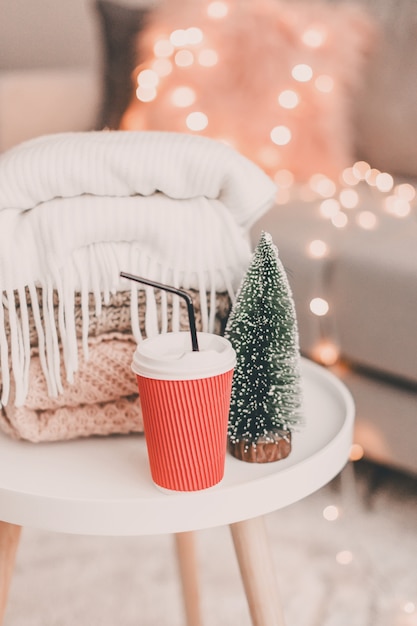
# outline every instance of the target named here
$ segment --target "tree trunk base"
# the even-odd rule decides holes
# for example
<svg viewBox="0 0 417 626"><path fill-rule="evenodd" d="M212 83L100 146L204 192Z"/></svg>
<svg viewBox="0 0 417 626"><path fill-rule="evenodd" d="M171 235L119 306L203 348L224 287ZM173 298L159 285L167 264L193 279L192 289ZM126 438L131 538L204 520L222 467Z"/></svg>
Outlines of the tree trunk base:
<svg viewBox="0 0 417 626"><path fill-rule="evenodd" d="M240 460L253 463L265 463L274 462L285 458L291 453L291 432L279 430L269 432L255 442L245 439L240 439L232 443L229 441L228 447L231 455Z"/></svg>

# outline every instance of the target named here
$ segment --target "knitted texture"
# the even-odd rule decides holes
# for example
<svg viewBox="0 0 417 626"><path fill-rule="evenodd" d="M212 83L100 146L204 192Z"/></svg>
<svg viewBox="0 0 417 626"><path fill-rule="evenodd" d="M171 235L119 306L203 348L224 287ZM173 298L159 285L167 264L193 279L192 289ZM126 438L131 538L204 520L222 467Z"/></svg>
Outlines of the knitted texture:
<svg viewBox="0 0 417 626"><path fill-rule="evenodd" d="M143 431L140 401L138 394L136 378L131 371L131 362L136 343L130 332L130 292L121 292L111 296L108 305L103 307L100 316L96 314L93 297L90 298L90 313L88 351L89 356L87 362L80 343L78 343L79 367L72 384L65 382L62 393L53 398L49 396L38 353L36 329L31 323L32 355L30 365L30 382L29 391L24 406L15 406L15 388L11 385L11 402L0 411L0 428L15 439L25 439L34 442L63 440L96 435L124 434ZM218 294L216 301L216 319L214 332L222 335L231 305L230 299L227 294ZM138 304L141 328L144 332L146 302L144 291L139 291ZM201 310L198 294L194 293L195 322L198 330L202 329ZM189 330L188 316L185 306L180 303L180 330ZM77 335L81 336L81 325L80 297L76 296ZM172 298L168 296L168 320L172 315ZM161 294L156 294L156 300L160 304ZM120 332L110 332L116 328ZM172 327L169 321L168 330Z"/></svg>
<svg viewBox="0 0 417 626"><path fill-rule="evenodd" d="M202 331L214 332L217 292L226 292L231 299L250 258L250 247L247 235L248 228L272 203L276 186L259 168L227 146L206 138L166 132L115 132L70 133L41 137L16 147L0 156L0 290L3 296L0 308L0 362L2 378L2 404L7 406L13 385L15 406L22 406L29 392L31 351L35 327L41 368L50 398L64 393L64 380L72 383L79 368L79 333L84 357L88 359L91 299L98 319L112 296L130 288L130 331L136 341L167 330L169 320L173 331L180 328L181 309L177 297L172 302L172 315L164 295L158 305L152 289L146 288L146 302L143 325L139 321L138 286L120 278L120 271L140 275L178 287L196 290L200 298ZM111 323L105 329L120 330Z"/></svg>
<svg viewBox="0 0 417 626"><path fill-rule="evenodd" d="M2 428L12 437L26 439L34 442L59 440L92 435L105 435L116 433L143 432L143 427L136 378L130 367L136 344L132 336L111 333L89 340L89 361L85 360L82 349L79 348L79 367L72 384L64 383L63 393L55 398L49 398L38 355L34 351L30 365L30 389L24 406L16 407L12 402L3 408L0 420Z"/></svg>
<svg viewBox="0 0 417 626"><path fill-rule="evenodd" d="M137 304L132 302L131 291L122 291L109 295L106 303L102 303L99 312L97 309L94 294L88 294L88 337L95 337L115 331L122 333L131 334L131 308L133 304L137 307L139 328L142 335L146 337L146 294L145 290L139 290L136 295ZM164 331L173 331L174 296L158 291L154 296L157 309L158 328L162 329L163 320L165 324ZM223 334L225 326L231 307L231 299L228 293L216 293L214 322L213 329L214 334ZM81 304L81 294L76 293L74 299L74 319L77 339L81 339L83 331L83 314ZM30 304L30 295L27 290L28 315L30 347L38 347L38 337L33 310ZM197 330L203 330L204 326L202 310L199 293L194 290L188 290L192 298ZM179 308L179 330L189 330L189 323L187 310L183 299L176 303ZM58 293L54 290L53 301L55 322L58 326ZM8 309L5 309L4 319L6 334L10 333L10 325ZM211 304L209 294L206 295L208 316L211 315ZM43 316L41 292L37 290L38 299L40 303L40 315ZM166 319L162 320L162 300L166 309ZM16 311L19 316L20 310L19 302L16 302Z"/></svg>
<svg viewBox="0 0 417 626"><path fill-rule="evenodd" d="M161 332L188 330L188 317L181 299L120 278L120 271L140 275L190 291L194 300L197 330L222 333L237 286L251 256L247 229L272 203L276 185L255 165L225 145L203 138L171 133L149 132L97 132L50 135L24 143L0 156L0 310L1 428L12 436L33 441L48 441L93 435L142 431L142 421L136 381L130 366L136 343Z"/></svg>

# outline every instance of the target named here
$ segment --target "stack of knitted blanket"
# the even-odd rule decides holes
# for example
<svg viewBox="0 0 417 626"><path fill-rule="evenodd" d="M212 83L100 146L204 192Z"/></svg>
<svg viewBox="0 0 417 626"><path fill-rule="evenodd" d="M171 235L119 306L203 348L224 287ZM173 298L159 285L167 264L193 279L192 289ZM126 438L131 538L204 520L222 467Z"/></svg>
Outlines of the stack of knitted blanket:
<svg viewBox="0 0 417 626"><path fill-rule="evenodd" d="M236 291L250 258L247 229L272 203L276 186L259 168L227 146L206 138L167 132L107 132L69 133L40 137L9 150L0 157L0 289L3 295L0 309L1 427L12 436L41 441L98 434L123 433L143 430L136 381L129 367L136 343L157 333L188 328L188 319L180 299L120 278L120 270L186 289L193 294L199 330L221 333Z"/></svg>

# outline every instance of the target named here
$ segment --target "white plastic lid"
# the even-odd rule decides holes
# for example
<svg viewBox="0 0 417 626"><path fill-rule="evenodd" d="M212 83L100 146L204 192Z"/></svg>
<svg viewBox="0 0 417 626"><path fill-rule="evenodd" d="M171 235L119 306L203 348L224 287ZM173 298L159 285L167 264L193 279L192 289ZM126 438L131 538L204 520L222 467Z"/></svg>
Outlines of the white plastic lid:
<svg viewBox="0 0 417 626"><path fill-rule="evenodd" d="M234 368L236 361L236 354L230 342L223 337L208 333L197 333L199 351L192 351L190 332L173 332L159 335L145 340L138 345L133 357L132 370L136 374L149 378L164 380L188 380L204 378L224 373Z"/></svg>

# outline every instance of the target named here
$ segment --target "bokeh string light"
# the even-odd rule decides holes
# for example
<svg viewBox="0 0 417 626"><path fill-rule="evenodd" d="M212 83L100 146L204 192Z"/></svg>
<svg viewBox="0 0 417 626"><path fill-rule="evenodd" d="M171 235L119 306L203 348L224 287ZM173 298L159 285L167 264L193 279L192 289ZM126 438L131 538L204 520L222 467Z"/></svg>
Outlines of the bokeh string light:
<svg viewBox="0 0 417 626"><path fill-rule="evenodd" d="M326 14L320 11L309 10L300 22L300 27L293 27L295 39L291 56L271 73L276 54L258 41L260 59L258 68L248 52L239 68L231 51L231 46L240 44L252 17L261 29L282 19L282 26L275 25L278 39L283 38L282 47L288 34L281 34L280 29L287 31L289 18L295 21L297 10L285 18L274 3L263 2L260 6L235 0L203 0L197 9L192 9L190 18L183 13L176 20L169 16L158 23L151 23L144 40L149 41L142 54L143 64L136 69L137 82L136 97L141 106L137 110L134 128L154 129L154 122L168 124L170 130L204 134L220 141L226 141L261 166L272 178L277 174L280 163L291 161L301 171L296 174L303 178L302 169L312 170L310 165L302 164L293 154L305 145L314 141L318 131L307 122L306 113L311 105L321 111L335 110L343 80L339 70L325 60L335 45L335 36L331 34ZM228 108L228 71L236 91L242 90L241 101L258 102L261 97L266 106L264 115L245 109L251 117L251 129L246 138L232 119L231 137L226 137L225 124L234 114ZM336 159L342 159L342 150L334 150L330 156L323 146L320 150L323 167L335 172L333 152L337 153ZM196 96L188 101L175 98L170 92L177 87L193 90ZM205 123L192 123L194 113L203 114ZM144 83L145 72L153 72L152 78ZM266 55L268 69L264 69L262 55ZM265 70L265 82L260 80ZM126 118L131 124L132 116ZM241 75L241 84L236 78Z"/></svg>
<svg viewBox="0 0 417 626"><path fill-rule="evenodd" d="M417 626L417 599L413 591L407 593L407 588L414 589L412 574L410 571L410 578L411 586L406 584L402 590L396 586L384 573L384 568L380 567L381 559L375 554L374 550L368 548L363 529L364 520L369 522L369 508L361 506L359 501L352 509L352 501L345 492L346 484L340 481L341 490L335 490L331 501L324 505L321 511L322 523L338 527L338 533L329 532L329 537L337 537L337 541L330 541L333 548L326 553L329 561L333 558L335 577L338 568L354 569L348 575L359 578L372 595L374 587L379 589L379 594L384 597L383 614L387 620L382 622L394 626ZM349 458L350 462L356 462L363 458L363 448L358 444L352 444ZM351 484L354 501L362 497L356 488L355 484ZM349 481L354 480L354 473L348 471ZM344 471L352 470L354 466L350 464ZM325 529L324 535L328 536Z"/></svg>
<svg viewBox="0 0 417 626"><path fill-rule="evenodd" d="M175 65L179 68L187 68L196 63L203 68L210 68L216 65L219 59L218 52L206 44L206 37L202 29L196 26L192 26L185 29L178 28L164 35L158 35L153 45L154 58L147 63L151 69L144 69L138 68L136 97L140 102L147 103L156 99L158 95L158 85L161 79L169 75ZM218 1L208 2L206 9L208 17L214 20L218 20L226 18L229 12L229 7L226 2ZM196 132L202 130L205 126L189 124L188 119L189 115L195 112L189 112L184 118L185 127ZM142 85L143 73L152 71L156 75L152 79L152 84ZM171 98L173 106L188 107L192 105L195 99L186 104ZM181 88L193 90L192 86L185 85ZM209 120L205 112L197 112L203 114L206 120Z"/></svg>
<svg viewBox="0 0 417 626"><path fill-rule="evenodd" d="M392 175L372 167L366 161L357 161L350 167L342 171L338 180L334 181L321 174L317 174L311 177L304 189L295 183L291 173L285 170L278 172L275 178L278 185L278 204L286 204L291 201L296 205L298 201L308 199L312 204L312 211L322 219L339 231L348 230L351 236L354 228L363 231L375 231L383 221L391 219L416 219L417 194L414 186L407 182L397 183ZM327 331L332 325L321 325L321 338L311 352L312 358L326 366L332 366L338 363L341 356L337 338L329 336ZM325 229L327 239L322 234L308 241L305 247L305 255L312 260L325 259L338 250L329 231ZM332 314L332 309L328 286L324 277L321 288L326 291L326 298L320 293L310 298L308 305L311 315L324 319ZM325 274L324 265L320 271Z"/></svg>
<svg viewBox="0 0 417 626"><path fill-rule="evenodd" d="M396 220L416 220L417 196L415 187L409 183L396 183L394 177L371 166L364 161L358 161L342 172L339 181L329 181L325 176L317 175L309 180L310 201L312 197L311 192L316 195L311 208L321 219L340 231L352 234L352 229L363 231L373 231L378 229L383 221ZM325 366L337 366L339 372L349 366L340 363L341 355L337 337L328 336L326 331L331 325L321 325L321 338L312 351L311 357ZM415 598L400 598L392 593L393 617L399 626L417 626L417 611ZM337 248L327 228L327 240L323 233L310 240L305 247L305 254L309 259L318 261L337 253ZM335 551L334 558L337 565L348 568L355 564L366 574L366 569L363 562L366 556L353 546L342 545ZM323 278L323 285L327 295L325 300L320 293L309 301L310 314L323 321L332 314L332 304L329 295L330 289ZM326 522L339 523L349 511L344 512L338 505L332 503L325 506L321 514ZM356 441L351 448L349 459L352 463L359 461L364 457L364 448ZM299 187L293 182L284 188L286 198L295 201L301 196ZM352 544L352 520L350 526L348 539ZM282 180L291 180L287 173ZM279 173L276 178L279 183L280 178Z"/></svg>
<svg viewBox="0 0 417 626"><path fill-rule="evenodd" d="M359 160L343 170L337 180L318 172L305 183L300 183L296 173L285 167L280 168L281 155L292 143L297 131L297 117L301 109L306 106L305 88L331 97L335 87L335 77L315 67L314 59L307 51L317 50L326 45L329 34L324 24L316 21L299 30L299 37L306 50L305 60L301 57L289 67L287 85L278 89L272 82L270 88L277 111L277 123L269 128L262 147L254 149L253 160L274 170L273 177L278 187L276 203L284 205L293 200L316 202L321 218L339 232L355 228L368 233L377 230L386 216L399 219L409 218L417 197L415 188L409 183L397 184L391 174L373 167L364 160ZM225 61L218 41L213 41L203 23L201 27L191 26L157 34L153 47L154 59L150 59L147 67L138 68L137 79L138 83L137 96L144 104L152 105L166 76L175 68L176 78L168 93L168 101L175 112L176 130L211 134L211 111L206 111L199 103L199 89L206 80L210 82L210 74L203 74ZM313 351L313 357L327 367L336 364L341 356L337 340L322 332L322 338ZM216 23L235 18L236 3L220 0L206 3L207 17ZM324 260L331 257L334 243L317 234L308 244L304 253L313 260ZM322 319L332 315L332 304L328 296L319 293L309 298L308 304L311 314ZM200 85L189 79L188 69L198 65L202 72ZM239 149L239 143L235 136L213 136ZM213 93L214 100L219 97L219 93Z"/></svg>
<svg viewBox="0 0 417 626"><path fill-rule="evenodd" d="M300 58L288 67L288 83L275 85L272 81L268 89L277 118L265 131L260 148L248 155L271 175L277 185L276 203L281 206L297 200L312 202L312 208L324 222L340 236L352 229L358 229L360 233L371 233L379 228L383 219L409 219L415 207L417 190L408 183L397 184L391 174L381 171L361 159L342 171L338 180L317 172L305 184L297 180L297 173L286 166L286 151L291 149L297 137L299 116L313 97L328 103L338 90L337 77L325 68L315 64L311 52L318 51L325 46L329 35L324 24L315 21L300 31L299 36L305 51L305 58ZM166 109L168 116L175 118L175 130L196 133L211 134L212 113L200 105L199 92L203 83L209 84L213 74L224 61L223 51L203 27L191 26L166 32L157 32L153 47L153 57L136 69L137 83L136 98L146 107L152 107L157 97L166 97L170 108ZM324 293L313 294L307 303L311 315L319 320L322 337L312 351L312 358L326 366L339 365L341 356L337 338L330 335L328 320L332 316L333 308L329 290L323 279ZM326 264L336 252L332 236L317 233L306 243L304 254L313 263L321 263L321 271L325 270ZM220 0L215 0L206 4L207 17L216 25L233 16L234 3ZM355 561L355 550L341 545L334 556L337 565L349 567ZM344 516L341 508L331 502L321 512L326 523L339 523ZM365 450L356 442L351 448L350 461L359 461L363 456ZM416 608L412 598L404 601L399 610L408 615L415 615ZM226 142L239 149L239 137L210 134L213 138ZM175 83L164 93L164 82L170 80L175 72ZM189 79L193 68L198 70L200 81ZM222 93L213 91L213 101L218 101Z"/></svg>
<svg viewBox="0 0 417 626"><path fill-rule="evenodd" d="M306 51L306 59L301 58L289 67L288 85L275 91L274 100L277 111L277 123L268 130L261 148L257 147L254 160L275 171L273 176L278 188L276 200L278 205L299 199L315 203L321 218L339 232L354 228L367 232L376 231L385 216L400 219L409 217L416 198L416 189L408 183L396 184L392 174L374 168L364 160L359 160L343 170L337 180L320 173L313 174L306 183L300 183L295 173L284 167L280 169L281 152L291 145L297 126L296 122L299 109L305 106L303 89L312 89L325 95L333 92L335 84L332 75L317 71ZM222 50L217 47L203 23L201 27L176 28L168 32L156 32L153 47L154 58L137 70L137 97L145 105L152 106L166 77L176 68L176 77L164 97L175 112L176 129L194 133L210 133L211 113L199 104L199 83L189 79L189 67L198 65L203 73L202 81L209 80L211 68L222 62ZM313 358L327 366L335 365L341 356L337 338L329 336L328 330L332 325L324 321L332 316L332 306L324 279L322 287L326 292L310 296L308 304L311 315L321 318L321 339L312 352ZM328 33L324 24L316 21L301 29L299 37L306 50L317 50L326 44ZM236 4L221 0L206 3L206 12L209 20L218 23L235 17ZM334 247L332 241L317 235L307 244L305 254L315 261L330 259ZM216 138L240 149L235 136ZM271 84L272 94L276 88Z"/></svg>

